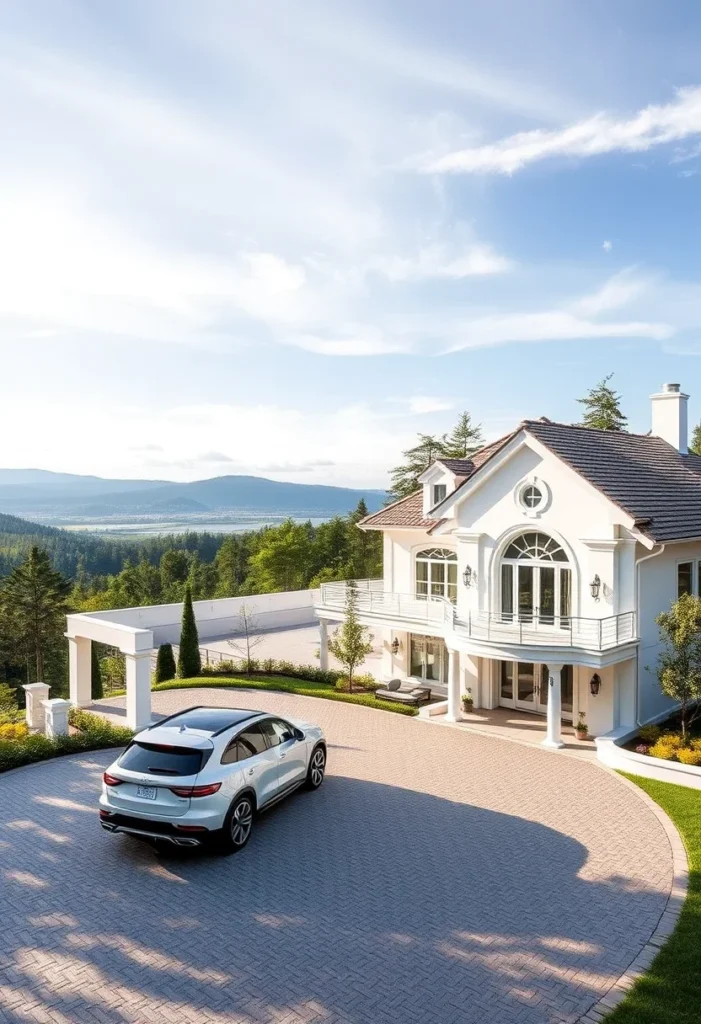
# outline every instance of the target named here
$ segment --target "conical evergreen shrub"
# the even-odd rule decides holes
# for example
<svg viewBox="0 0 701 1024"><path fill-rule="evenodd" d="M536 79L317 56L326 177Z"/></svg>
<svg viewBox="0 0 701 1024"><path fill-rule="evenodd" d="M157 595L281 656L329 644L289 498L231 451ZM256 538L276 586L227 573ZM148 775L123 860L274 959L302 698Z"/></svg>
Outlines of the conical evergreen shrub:
<svg viewBox="0 0 701 1024"><path fill-rule="evenodd" d="M186 586L185 598L183 604L183 609L177 673L180 678L190 678L198 675L201 670L201 663L198 634L192 600L190 585Z"/></svg>
<svg viewBox="0 0 701 1024"><path fill-rule="evenodd" d="M176 674L176 665L171 643L166 643L159 646L154 679L154 683L162 683L174 679Z"/></svg>

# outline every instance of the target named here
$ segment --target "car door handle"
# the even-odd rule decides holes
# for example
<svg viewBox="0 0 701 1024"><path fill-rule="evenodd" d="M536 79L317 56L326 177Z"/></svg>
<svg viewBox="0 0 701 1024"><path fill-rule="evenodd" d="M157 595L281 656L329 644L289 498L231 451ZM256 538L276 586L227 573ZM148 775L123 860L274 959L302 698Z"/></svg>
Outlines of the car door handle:
<svg viewBox="0 0 701 1024"><path fill-rule="evenodd" d="M285 758L286 756L286 754L285 753L281 753L280 752L279 757L281 760Z"/></svg>
<svg viewBox="0 0 701 1024"><path fill-rule="evenodd" d="M255 771L255 769L253 768L249 768L248 771L248 775L253 775Z"/></svg>

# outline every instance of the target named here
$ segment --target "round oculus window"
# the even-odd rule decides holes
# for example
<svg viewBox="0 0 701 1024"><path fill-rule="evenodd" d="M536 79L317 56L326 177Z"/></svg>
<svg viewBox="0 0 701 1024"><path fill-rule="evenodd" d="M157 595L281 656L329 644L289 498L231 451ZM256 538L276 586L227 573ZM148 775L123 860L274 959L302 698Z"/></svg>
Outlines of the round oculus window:
<svg viewBox="0 0 701 1024"><path fill-rule="evenodd" d="M528 509L536 509L543 503L543 493L537 486L530 484L522 489L520 493L521 504Z"/></svg>

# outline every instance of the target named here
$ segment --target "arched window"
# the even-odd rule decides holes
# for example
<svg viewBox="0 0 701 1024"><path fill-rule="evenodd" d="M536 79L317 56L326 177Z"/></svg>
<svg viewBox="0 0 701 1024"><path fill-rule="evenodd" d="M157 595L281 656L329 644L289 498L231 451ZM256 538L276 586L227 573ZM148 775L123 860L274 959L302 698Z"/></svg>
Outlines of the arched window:
<svg viewBox="0 0 701 1024"><path fill-rule="evenodd" d="M527 532L516 537L507 547L502 557L501 572L501 605L502 617L508 621L535 622L568 626L571 607L572 575L566 552L554 539L541 532Z"/></svg>
<svg viewBox="0 0 701 1024"><path fill-rule="evenodd" d="M423 599L444 597L455 603L457 599L457 554L453 551L441 548L422 550L416 556L416 597Z"/></svg>

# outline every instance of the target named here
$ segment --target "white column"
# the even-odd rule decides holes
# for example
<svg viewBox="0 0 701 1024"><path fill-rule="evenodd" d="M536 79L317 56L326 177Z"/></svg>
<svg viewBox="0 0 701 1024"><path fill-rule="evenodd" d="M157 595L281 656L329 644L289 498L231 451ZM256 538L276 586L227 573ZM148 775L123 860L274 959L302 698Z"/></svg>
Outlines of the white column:
<svg viewBox="0 0 701 1024"><path fill-rule="evenodd" d="M452 722L460 721L462 717L460 699L460 690L459 653L460 652L448 649L448 708L446 716L446 720Z"/></svg>
<svg viewBox="0 0 701 1024"><path fill-rule="evenodd" d="M327 621L324 619L319 619L319 636L320 640L319 653L320 666L321 670L326 671L328 670L328 630Z"/></svg>
<svg viewBox="0 0 701 1024"><path fill-rule="evenodd" d="M547 722L546 737L542 745L549 748L560 748L564 746L561 737L561 673L562 665L555 665L548 665L549 678L547 708Z"/></svg>
<svg viewBox="0 0 701 1024"><path fill-rule="evenodd" d="M69 730L68 725L68 713L72 705L71 701L58 698L41 701L45 714L45 735L50 738L68 734Z"/></svg>
<svg viewBox="0 0 701 1024"><path fill-rule="evenodd" d="M91 640L83 637L69 637L69 673L70 699L73 705L80 707L87 707L91 702Z"/></svg>
<svg viewBox="0 0 701 1024"><path fill-rule="evenodd" d="M30 731L44 732L44 711L43 702L49 698L50 685L40 682L22 686L25 692L26 706L25 718L27 726Z"/></svg>
<svg viewBox="0 0 701 1024"><path fill-rule="evenodd" d="M138 654L125 654L126 670L126 690L127 724L131 729L138 730L147 727L151 722L151 652L146 652Z"/></svg>

